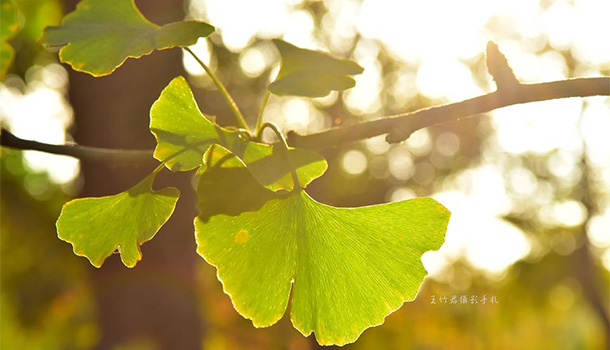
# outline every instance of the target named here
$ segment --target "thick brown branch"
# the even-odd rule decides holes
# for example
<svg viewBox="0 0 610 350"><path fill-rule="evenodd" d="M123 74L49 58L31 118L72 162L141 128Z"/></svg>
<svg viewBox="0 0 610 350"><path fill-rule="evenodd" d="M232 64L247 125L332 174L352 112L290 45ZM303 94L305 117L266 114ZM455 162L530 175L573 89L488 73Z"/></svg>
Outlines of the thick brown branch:
<svg viewBox="0 0 610 350"><path fill-rule="evenodd" d="M410 113L387 117L352 125L342 126L318 133L306 135L299 135L295 133L289 133L288 142L290 146L308 149L320 149L332 147L344 143L368 138L388 133L387 142L400 142L407 138L412 132L425 127L452 121L486 112L506 106L524 103L572 97L603 96L610 96L610 77L600 77L598 78L582 78L535 84L520 84L509 92L503 91L498 91L463 101L429 108ZM0 138L0 146L28 150L36 150L49 153L65 155L87 160L118 162L139 162L150 161L152 156L152 150L132 150L110 149L73 145L52 145L20 139L3 129Z"/></svg>
<svg viewBox="0 0 610 350"><path fill-rule="evenodd" d="M319 149L331 147L342 143L364 139L384 134L388 134L386 139L392 143L403 141L412 133L417 130L425 127L452 121L511 105L531 102L573 97L583 97L601 95L610 96L610 77L601 77L599 78L582 78L536 84L520 84L508 94L503 91L498 91L456 103L433 107L409 113L379 119L356 124L337 127L326 131L308 135L288 134L288 141L291 146L310 149Z"/></svg>

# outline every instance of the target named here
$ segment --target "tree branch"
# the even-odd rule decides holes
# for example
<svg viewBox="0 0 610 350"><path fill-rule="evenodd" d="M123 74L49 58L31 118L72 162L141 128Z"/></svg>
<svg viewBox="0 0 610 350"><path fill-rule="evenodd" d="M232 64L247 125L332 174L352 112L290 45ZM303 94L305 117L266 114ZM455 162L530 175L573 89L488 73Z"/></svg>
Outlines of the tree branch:
<svg viewBox="0 0 610 350"><path fill-rule="evenodd" d="M112 149L84 146L74 144L56 145L42 143L35 141L25 140L17 137L5 129L1 129L0 134L0 146L24 150L34 150L53 154L70 156L81 159L85 159L94 161L115 162L131 162L136 163L149 162L153 160L153 150L138 150Z"/></svg>
<svg viewBox="0 0 610 350"><path fill-rule="evenodd" d="M572 97L582 97L602 95L610 97L610 77L600 77L598 78L582 78L535 84L519 84L506 91L501 90L460 102L423 109L415 112L397 115L351 125L340 126L326 131L307 135L301 135L291 132L288 136L288 142L291 146L309 149L319 149L331 147L342 143L364 139L388 133L386 140L391 143L400 142L408 138L410 134L419 129L429 126L448 122L475 115L511 105Z"/></svg>
<svg viewBox="0 0 610 350"><path fill-rule="evenodd" d="M519 84L509 89L501 90L460 102L423 109L415 112L381 118L352 125L345 125L321 132L307 135L300 135L293 132L288 133L288 142L290 146L314 150L326 148L349 142L368 138L388 133L387 141L393 143L405 140L410 134L419 129L433 125L444 123L479 114L510 105L572 97L610 96L610 77L600 77L598 78L581 78L535 84ZM53 145L20 139L4 129L0 136L0 146L28 150L36 150L48 153L66 155L82 159L116 162L142 162L151 160L153 150L135 150L111 149L73 145Z"/></svg>

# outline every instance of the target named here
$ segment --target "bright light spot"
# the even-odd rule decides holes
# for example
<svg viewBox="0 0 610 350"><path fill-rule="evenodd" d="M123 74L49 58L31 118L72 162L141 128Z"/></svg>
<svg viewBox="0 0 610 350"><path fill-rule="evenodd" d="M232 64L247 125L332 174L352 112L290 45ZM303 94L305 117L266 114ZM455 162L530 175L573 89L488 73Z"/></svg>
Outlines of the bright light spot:
<svg viewBox="0 0 610 350"><path fill-rule="evenodd" d="M529 196L536 190L537 186L537 180L535 176L532 172L527 169L519 167L511 170L508 175L508 183L512 191L517 194L521 196Z"/></svg>
<svg viewBox="0 0 610 350"><path fill-rule="evenodd" d="M312 100L316 105L317 106L325 107L329 107L333 105L337 101L339 94L337 91L331 91L329 94L323 97L313 98Z"/></svg>
<svg viewBox="0 0 610 350"><path fill-rule="evenodd" d="M572 50L573 54L577 60L595 65L601 65L607 68L610 67L610 45L602 44L608 40L608 31L603 29L603 24L600 28L600 23L606 23L610 12L610 1L585 0L575 2L576 12L569 26L576 33Z"/></svg>
<svg viewBox="0 0 610 350"><path fill-rule="evenodd" d="M314 39L313 41L314 20L311 14L306 10L293 10L287 15L286 22L290 24L284 26L284 40L285 40L295 45L312 49L317 48Z"/></svg>
<svg viewBox="0 0 610 350"><path fill-rule="evenodd" d="M230 51L239 52L253 41L255 37L270 39L284 35L285 39L299 46L310 46L314 44L311 34L313 27L313 19L307 10L297 9L299 1L267 0L254 1L244 0L191 0L189 8L190 15L195 19L205 20L213 23L222 36L223 43Z"/></svg>
<svg viewBox="0 0 610 350"><path fill-rule="evenodd" d="M435 144L437 150L441 155L449 157L454 155L458 152L460 145L460 141L458 137L455 133L449 132L444 132L437 136Z"/></svg>
<svg viewBox="0 0 610 350"><path fill-rule="evenodd" d="M578 129L582 103L579 99L565 99L511 106L491 112L493 124L495 125L497 139L500 145L505 151L515 154L522 154L529 153L544 154L558 148L574 149L581 145L573 145L580 140ZM552 125L552 132L548 129Z"/></svg>
<svg viewBox="0 0 610 350"><path fill-rule="evenodd" d="M368 151L374 154L379 155L384 154L389 151L390 147L391 147L389 143L385 141L385 135L381 135L366 139L366 141L365 141Z"/></svg>
<svg viewBox="0 0 610 350"><path fill-rule="evenodd" d="M209 46L208 42L206 38L200 38L197 43L189 47L197 56L202 62L210 67L210 55L211 55ZM195 76L201 76L205 75L205 71L201 66L189 52L183 51L182 61L185 69L190 75Z"/></svg>
<svg viewBox="0 0 610 350"><path fill-rule="evenodd" d="M240 65L243 71L247 76L252 78L260 76L264 71L266 69L267 65L264 55L259 48L254 47L246 50L240 54Z"/></svg>
<svg viewBox="0 0 610 350"><path fill-rule="evenodd" d="M446 260L450 261L460 256L464 255L469 263L478 268L493 273L500 273L512 264L526 256L530 250L530 245L524 234L516 227L498 217L503 213L491 209L488 201L494 200L493 196L483 193L474 196L461 193L457 191L441 192L433 196L453 213L450 220L445 242L439 251Z"/></svg>
<svg viewBox="0 0 610 350"><path fill-rule="evenodd" d="M562 225L567 226L577 226L583 224L587 217L587 210L582 203L577 201L570 200L560 203L556 204L553 208L554 216L556 221Z"/></svg>
<svg viewBox="0 0 610 350"><path fill-rule="evenodd" d="M485 45L485 39L481 34L480 28L487 22L489 15L487 1L483 0L450 1L446 0L416 1L368 0L363 2L357 27L365 38L375 38L380 40L401 57L408 61L415 62L442 57L450 57L469 58L477 55ZM439 30L439 28L450 28L450 30Z"/></svg>
<svg viewBox="0 0 610 350"><path fill-rule="evenodd" d="M402 147L395 147L390 151L388 155L388 159L390 170L391 175L397 179L403 181L409 180L413 174L413 163L411 154L406 148Z"/></svg>
<svg viewBox="0 0 610 350"><path fill-rule="evenodd" d="M437 59L424 61L417 72L416 83L417 88L421 94L433 99L437 99L446 98L452 101L460 101L481 94L481 89L475 85L469 68L459 61L445 58L435 58Z"/></svg>
<svg viewBox="0 0 610 350"><path fill-rule="evenodd" d="M567 66L565 60L561 54L551 51L538 55L525 51L522 46L508 46L504 45L510 49L505 51L505 55L507 55L509 62L516 76L523 82L539 82L563 79L567 78Z"/></svg>
<svg viewBox="0 0 610 350"><path fill-rule="evenodd" d="M610 164L610 139L609 135L610 129L610 104L608 99L602 100L594 99L596 100L590 100L582 115L581 131L591 159L595 160L599 159L598 163L602 166Z"/></svg>
<svg viewBox="0 0 610 350"><path fill-rule="evenodd" d="M471 236L471 240L466 248L466 258L473 265L491 272L499 273L512 264L525 256L529 253L529 244L523 233L517 227L499 219L494 220L490 220L484 223L486 232L482 230L478 231Z"/></svg>
<svg viewBox="0 0 610 350"><path fill-rule="evenodd" d="M307 129L307 127L311 120L311 113L310 104L302 99L297 98L293 98L285 102L282 106L282 113L286 122L285 124L287 128L293 130L298 131L302 131Z"/></svg>
<svg viewBox="0 0 610 350"><path fill-rule="evenodd" d="M63 95L67 82L67 73L54 63L51 67L46 67L33 66L34 70L27 75L29 79L25 94L21 94L18 90L8 88L4 85L0 85L0 113L1 121L6 123L11 131L18 137L53 144L63 144L66 140L65 129L72 123L72 111ZM70 182L78 175L80 167L79 162L76 158L55 155L33 151L24 151L24 158L28 167L37 172L47 172L53 182L64 184Z"/></svg>
<svg viewBox="0 0 610 350"><path fill-rule="evenodd" d="M359 0L347 0L343 1L326 1L325 5L328 9L328 14L322 18L322 25L326 31L334 34L329 37L330 45L334 51L345 52L350 49L350 39L356 35L357 22L359 15L361 4Z"/></svg>
<svg viewBox="0 0 610 350"><path fill-rule="evenodd" d="M348 90L345 94L345 103L349 110L355 114L370 114L374 113L381 108L381 103L379 97L379 92L381 88L381 68L379 63L374 56L358 62L364 69L363 73L355 76L356 83L355 87Z"/></svg>
<svg viewBox="0 0 610 350"><path fill-rule="evenodd" d="M565 24L573 22L574 12L574 8L568 4L560 2L551 5L549 9L545 11L542 18L545 32L552 47L556 50L565 50L570 48L574 39L575 34L574 27Z"/></svg>
<svg viewBox="0 0 610 350"><path fill-rule="evenodd" d="M413 199L417 197L416 193L414 191L407 187L398 187L391 190L389 196L389 201L393 202L406 200Z"/></svg>
<svg viewBox="0 0 610 350"><path fill-rule="evenodd" d="M608 211L603 215L597 215L591 218L588 222L587 233L588 237L592 244L596 246L601 248L610 247L610 211Z"/></svg>
<svg viewBox="0 0 610 350"><path fill-rule="evenodd" d="M557 177L563 179L567 178L571 178L576 170L576 163L580 160L568 152L561 150L551 155L548 159L548 168L551 173Z"/></svg>
<svg viewBox="0 0 610 350"><path fill-rule="evenodd" d="M367 166L367 159L363 152L356 150L350 150L343 155L342 160L342 164L341 162L343 168L348 174L353 175L360 175L366 170Z"/></svg>
<svg viewBox="0 0 610 350"><path fill-rule="evenodd" d="M410 135L410 136L406 141L407 148L416 156L423 156L429 153L432 146L432 142L431 137L427 129L419 129Z"/></svg>
<svg viewBox="0 0 610 350"><path fill-rule="evenodd" d="M429 251L422 254L421 260L425 268L431 276L437 275L437 276L443 273L445 268L450 262L442 254L437 251Z"/></svg>

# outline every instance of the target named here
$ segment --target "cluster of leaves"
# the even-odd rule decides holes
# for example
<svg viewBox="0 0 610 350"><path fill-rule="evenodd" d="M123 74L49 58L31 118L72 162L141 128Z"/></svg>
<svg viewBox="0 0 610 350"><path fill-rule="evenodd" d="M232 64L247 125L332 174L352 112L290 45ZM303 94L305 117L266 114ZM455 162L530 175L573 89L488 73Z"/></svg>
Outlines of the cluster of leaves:
<svg viewBox="0 0 610 350"><path fill-rule="evenodd" d="M124 265L132 268L141 258L140 245L151 239L172 214L179 196L176 188L151 189L156 175L166 167L172 171L196 170L200 215L194 221L198 253L217 269L219 278L237 311L259 328L275 324L285 313L292 289L291 321L304 336L315 332L319 344L344 344L355 341L365 328L381 324L387 315L415 297L426 273L420 259L424 252L441 248L450 213L433 199L425 198L358 208L337 208L318 203L305 192L307 185L326 171L327 163L322 156L307 150L288 147L281 132L274 125L259 123L254 136L246 129L221 128L199 110L190 87L183 77L176 77L162 92L150 111L150 129L158 142L153 156L161 163L150 175L130 189L113 196L77 199L65 204L57 223L58 236L73 245L75 254L84 256L98 268L118 248ZM158 50L191 45L215 31L207 22L187 21L158 26L145 19L131 0L84 0L64 20L61 26L46 28L44 40L49 46L60 47L60 59L77 70L97 76L109 75L130 57L136 58ZM268 88L275 95L324 96L333 90L340 91L355 86L353 76L363 69L352 61L335 58L323 53L299 48L281 40L273 40L283 59L277 79ZM266 126L276 131L279 142L268 144L261 142L262 131Z"/></svg>

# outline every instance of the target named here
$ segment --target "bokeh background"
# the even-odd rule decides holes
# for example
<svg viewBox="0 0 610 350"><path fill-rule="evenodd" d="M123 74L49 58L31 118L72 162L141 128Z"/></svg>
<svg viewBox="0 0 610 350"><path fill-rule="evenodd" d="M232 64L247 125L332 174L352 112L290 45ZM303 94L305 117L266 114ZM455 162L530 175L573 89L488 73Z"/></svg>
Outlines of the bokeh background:
<svg viewBox="0 0 610 350"><path fill-rule="evenodd" d="M323 150L331 167L308 191L318 201L338 206L366 205L432 195L453 212L444 246L437 252L426 253L422 259L429 273L416 299L388 317L384 325L366 330L358 341L345 349L607 349L609 321L610 217L610 98L602 97L550 101L504 108L487 114L417 131L405 143L389 145L382 136ZM264 116L284 129L306 133L477 96L496 89L485 68L484 48L489 39L497 42L520 80L533 83L567 78L610 75L610 47L607 43L610 2L602 0L422 1L363 0L199 0L183 1L141 0L135 2L147 17L158 24L189 18L207 21L219 30L207 40L201 40L191 48L216 71L252 124L266 87L278 71L279 55L269 39L280 37L301 47L324 50L356 61L365 68L354 89L316 99L272 97ZM155 164L99 164L29 151L1 149L0 342L1 349L313 349L319 346L293 329L287 317L271 328L257 329L235 312L210 266L195 253L192 220L196 213L191 174L163 174L160 186L177 183L182 193L176 214L154 239L142 247L144 258L132 271L122 266L117 255L109 258L101 269L95 269L56 236L54 223L64 202L74 197L110 195L133 185ZM75 0L14 0L20 11L20 32L11 42L18 52L8 75L0 85L0 116L1 124L19 137L52 143L71 141L105 148L153 148L154 140L148 129L148 108L174 76L186 75L202 110L226 125L232 121L230 112L209 79L191 58L174 49L129 61L111 76L96 79L59 64L56 53L43 49L39 40L45 25L58 25L63 15L75 9Z"/></svg>

